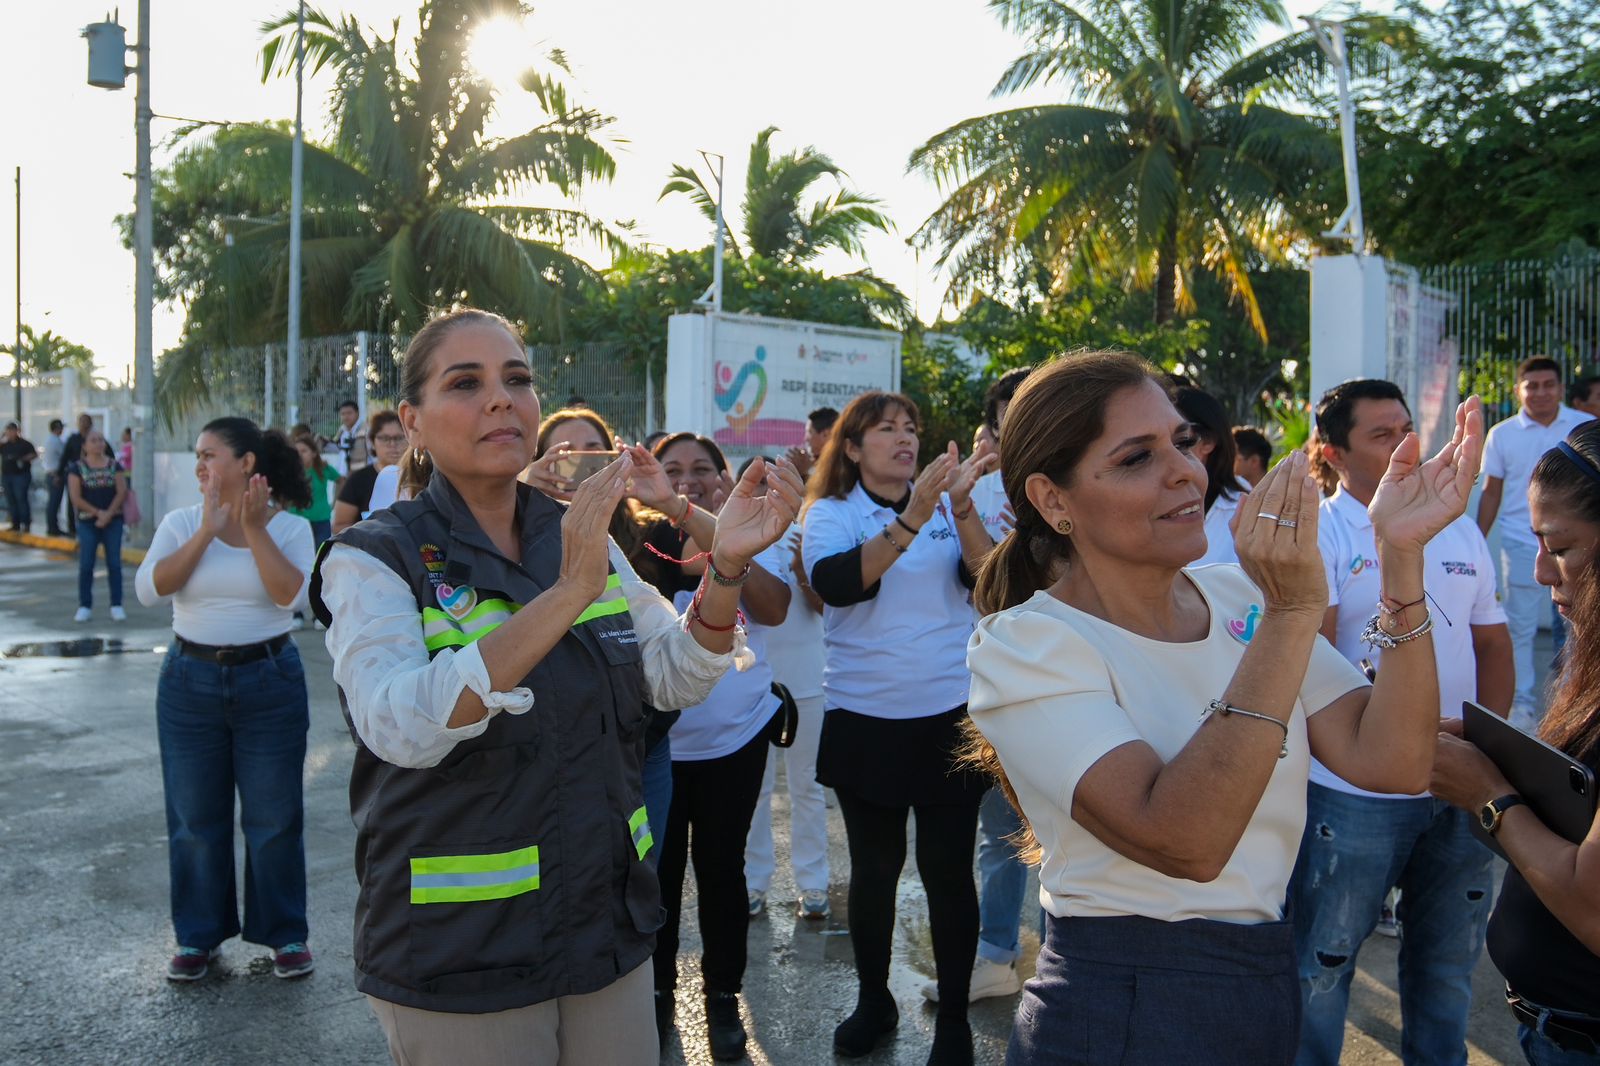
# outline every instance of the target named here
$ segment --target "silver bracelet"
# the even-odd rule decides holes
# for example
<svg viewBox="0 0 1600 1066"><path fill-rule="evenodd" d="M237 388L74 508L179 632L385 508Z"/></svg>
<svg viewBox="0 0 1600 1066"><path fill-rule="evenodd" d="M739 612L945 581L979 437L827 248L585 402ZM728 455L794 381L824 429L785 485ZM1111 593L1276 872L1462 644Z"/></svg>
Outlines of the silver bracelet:
<svg viewBox="0 0 1600 1066"><path fill-rule="evenodd" d="M1272 716L1239 708L1215 698L1208 705L1201 717L1201 721L1213 714L1222 717L1238 715L1270 722L1280 727L1284 734L1278 758L1282 759L1288 756L1287 738L1289 729L1287 722Z"/></svg>
<svg viewBox="0 0 1600 1066"><path fill-rule="evenodd" d="M1380 626L1381 615L1375 614L1369 621L1360 636L1361 641L1369 646L1383 650L1391 650L1402 644L1419 638L1429 632L1433 626L1431 610L1419 625L1409 632L1396 635L1385 632Z"/></svg>

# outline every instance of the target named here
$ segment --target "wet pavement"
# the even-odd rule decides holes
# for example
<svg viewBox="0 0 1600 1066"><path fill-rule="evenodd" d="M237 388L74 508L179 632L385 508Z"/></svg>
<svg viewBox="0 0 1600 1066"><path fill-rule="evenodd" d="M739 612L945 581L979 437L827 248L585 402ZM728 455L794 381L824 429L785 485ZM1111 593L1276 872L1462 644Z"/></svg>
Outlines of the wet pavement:
<svg viewBox="0 0 1600 1066"><path fill-rule="evenodd" d="M104 576L97 576L95 619L74 626L76 571L67 557L0 543L0 893L0 1000L6 1004L0 1029L0 1064L62 1064L383 1064L389 1061L379 1029L352 983L350 931L356 888L351 861L354 837L345 792L352 751L331 684L328 657L319 631L296 633L311 690L312 719L305 776L307 857L311 937L319 969L304 981L275 980L264 949L232 940L209 978L190 986L168 983L163 968L171 950L162 790L154 721L154 695L161 656L170 637L168 610L145 610L132 598L133 568L126 568L128 622L112 623L106 615ZM793 918L794 887L781 843L769 914L751 923L744 1006L752 1063L785 1066L832 1062L831 1031L854 1004L854 976L844 908L848 861L838 813L830 807L834 918L825 924ZM918 990L933 972L925 909L912 862L902 880L892 984L903 1018L895 1041L861 1064L915 1066L925 1061L934 1019ZM1397 1063L1400 1025L1394 941L1375 937L1364 948L1352 996L1344 1063ZM690 873L680 965L678 1028L664 1062L707 1064ZM1485 957L1476 974L1470 1063L1522 1062L1497 975ZM978 1063L1002 1063L1016 996L973 1004ZM779 842L786 838L787 807L780 779L773 818ZM1025 977L1037 945L1030 916L1024 920Z"/></svg>

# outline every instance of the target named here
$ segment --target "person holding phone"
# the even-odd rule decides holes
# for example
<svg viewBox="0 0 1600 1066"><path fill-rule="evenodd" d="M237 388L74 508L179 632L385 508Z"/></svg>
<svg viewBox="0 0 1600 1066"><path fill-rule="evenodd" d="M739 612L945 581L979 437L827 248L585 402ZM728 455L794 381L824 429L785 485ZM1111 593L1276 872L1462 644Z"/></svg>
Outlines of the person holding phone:
<svg viewBox="0 0 1600 1066"><path fill-rule="evenodd" d="M983 616L969 646L974 737L967 756L992 772L1023 815L1028 851L1040 859L1041 897L1050 916L1035 975L1024 987L1007 1059L1012 1065L1285 1066L1295 1058L1301 1001L1285 898L1305 819L1311 755L1354 783L1373 790L1417 792L1427 780L1438 717L1438 683L1423 592L1423 546L1466 509L1482 440L1481 407L1474 397L1458 409L1453 441L1424 463L1414 434L1398 446L1369 508L1382 561L1381 603L1366 625L1372 642L1387 649L1373 686L1319 634L1329 594L1318 543L1318 492L1300 452L1281 463L1241 503L1233 525L1239 565L1189 566L1207 550L1204 508L1207 481L1192 421L1174 406L1165 374L1128 352L1092 352L1066 356L1035 371L1016 393L1004 421L1001 468L1017 526L985 561L974 597Z"/></svg>
<svg viewBox="0 0 1600 1066"><path fill-rule="evenodd" d="M1510 786L1501 772L1479 749L1461 737L1458 720L1438 737L1430 791L1477 819L1503 849L1510 863L1488 924L1488 954L1507 981L1507 1001L1519 1025L1519 1040L1530 1066L1593 1066L1600 1061L1600 817L1576 844L1553 832ZM1600 550L1600 422L1590 421L1573 430L1560 445L1544 453L1532 469L1527 504L1537 547L1533 571L1571 627L1564 669L1537 736L1592 770L1600 771Z"/></svg>
<svg viewBox="0 0 1600 1066"><path fill-rule="evenodd" d="M526 1062L641 1066L658 1062L648 961L661 920L659 885L645 858L655 845L643 805L639 769L644 699L680 706L702 700L734 659L739 592L754 557L777 539L799 506L798 480L757 463L731 493L710 542L711 573L680 617L615 564L606 531L633 473L633 457L624 454L578 488L566 507L517 480L533 457L540 411L522 340L501 316L467 308L435 318L415 335L403 359L400 413L410 446L405 480L421 492L333 537L313 577L312 606L326 624L336 683L357 745L351 781L360 892L355 931L355 971L397 1063L499 1066Z"/></svg>

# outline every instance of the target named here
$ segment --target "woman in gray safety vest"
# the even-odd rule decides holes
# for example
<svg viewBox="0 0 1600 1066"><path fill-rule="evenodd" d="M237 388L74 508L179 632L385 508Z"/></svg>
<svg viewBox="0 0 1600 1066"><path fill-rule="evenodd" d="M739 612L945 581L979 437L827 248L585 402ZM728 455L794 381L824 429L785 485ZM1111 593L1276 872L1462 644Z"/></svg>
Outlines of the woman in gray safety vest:
<svg viewBox="0 0 1600 1066"><path fill-rule="evenodd" d="M656 875L645 859L653 845L640 784L644 702L684 707L702 701L743 648L736 603L752 557L782 536L799 509L799 476L756 463L735 489L717 524L707 576L683 617L630 570L611 566L607 525L626 489L633 459L626 453L583 484L566 507L516 480L533 455L540 412L522 342L504 318L467 309L434 319L415 336L403 360L400 414L412 449L406 461L418 494L338 534L323 548L312 583L312 604L325 623L342 705L358 745L350 784L359 882L354 950L358 988L367 995L397 1063L499 1066L503 1063L644 1064L658 1061L649 960L663 915Z"/></svg>

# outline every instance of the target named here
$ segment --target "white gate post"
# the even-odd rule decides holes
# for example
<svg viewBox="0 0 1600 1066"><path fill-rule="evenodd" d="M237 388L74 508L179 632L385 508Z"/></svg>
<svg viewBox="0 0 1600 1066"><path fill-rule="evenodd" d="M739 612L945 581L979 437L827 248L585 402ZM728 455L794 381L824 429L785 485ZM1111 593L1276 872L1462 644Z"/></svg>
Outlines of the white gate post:
<svg viewBox="0 0 1600 1066"><path fill-rule="evenodd" d="M265 395L264 418L265 427L272 426L274 419L273 387L274 383L274 363L272 350L270 345L264 345L264 385Z"/></svg>
<svg viewBox="0 0 1600 1066"><path fill-rule="evenodd" d="M358 424L364 427L367 423L369 348L369 334L365 331L358 331L356 335L357 343L357 364L356 371L357 383L356 401L358 408Z"/></svg>

